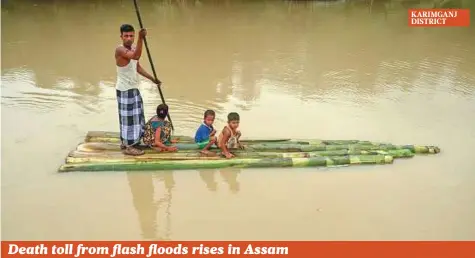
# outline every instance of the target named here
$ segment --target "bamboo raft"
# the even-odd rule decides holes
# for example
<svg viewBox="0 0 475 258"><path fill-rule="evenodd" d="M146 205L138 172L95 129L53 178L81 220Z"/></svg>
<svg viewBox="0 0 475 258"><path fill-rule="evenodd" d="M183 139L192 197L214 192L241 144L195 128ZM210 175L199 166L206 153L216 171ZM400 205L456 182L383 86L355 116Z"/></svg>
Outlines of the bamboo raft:
<svg viewBox="0 0 475 258"><path fill-rule="evenodd" d="M59 172L84 171L115 171L201 169L206 169L232 167L246 168L295 167L322 167L356 165L385 164L392 164L394 159L411 158L417 155L437 154L441 150L436 146L398 145L387 143L377 143L368 141L350 140L285 139L241 139L242 143L246 146L246 150L238 150L232 151L236 157L231 159L224 159L218 149L214 148L215 155L204 155L199 152L198 145L194 143L193 138L185 136L178 136L172 137L177 140L178 152L165 152L161 153L144 146L145 154L140 156L129 156L121 153L119 133L115 132L91 131L86 134L84 142L78 145L76 149L70 152L66 159L64 164L60 166Z"/></svg>

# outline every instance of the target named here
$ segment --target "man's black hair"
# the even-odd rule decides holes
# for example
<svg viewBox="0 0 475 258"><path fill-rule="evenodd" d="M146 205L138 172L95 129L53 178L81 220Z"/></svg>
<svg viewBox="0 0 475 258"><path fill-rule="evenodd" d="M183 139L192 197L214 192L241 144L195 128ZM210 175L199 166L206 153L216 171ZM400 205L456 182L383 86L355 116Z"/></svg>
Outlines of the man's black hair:
<svg viewBox="0 0 475 258"><path fill-rule="evenodd" d="M121 35L125 32L134 32L135 30L133 26L129 24L123 24L122 26L121 24L120 31Z"/></svg>
<svg viewBox="0 0 475 258"><path fill-rule="evenodd" d="M204 118L208 117L206 116L211 116L215 117L215 112L212 110L206 110L204 114Z"/></svg>
<svg viewBox="0 0 475 258"><path fill-rule="evenodd" d="M228 114L227 119L228 117L228 122L233 121L239 121L240 119L240 118L239 114L235 112L232 112Z"/></svg>

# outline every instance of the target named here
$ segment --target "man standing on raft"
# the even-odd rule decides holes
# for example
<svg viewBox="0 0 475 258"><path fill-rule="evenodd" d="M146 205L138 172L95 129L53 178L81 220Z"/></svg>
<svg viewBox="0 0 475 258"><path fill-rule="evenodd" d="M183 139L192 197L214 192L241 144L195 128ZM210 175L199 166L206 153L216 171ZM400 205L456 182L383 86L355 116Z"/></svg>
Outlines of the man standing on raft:
<svg viewBox="0 0 475 258"><path fill-rule="evenodd" d="M120 28L122 44L115 49L115 56L117 72L116 92L118 104L120 128L121 148L126 155L143 155L145 151L136 148L141 141L143 135L145 122L143 101L140 92L138 88L139 84L139 74L150 80L154 83L160 86L161 82L156 80L141 67L138 61L141 57L143 41L146 35L146 30L142 28L139 32L139 37L135 48L132 47L135 35L135 31L132 25L124 24Z"/></svg>

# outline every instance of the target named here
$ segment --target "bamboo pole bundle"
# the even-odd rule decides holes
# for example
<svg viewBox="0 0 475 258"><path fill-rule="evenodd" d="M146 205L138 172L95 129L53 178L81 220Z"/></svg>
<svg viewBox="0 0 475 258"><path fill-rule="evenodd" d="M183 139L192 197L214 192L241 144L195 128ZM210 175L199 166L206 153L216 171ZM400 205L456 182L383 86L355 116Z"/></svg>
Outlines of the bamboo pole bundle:
<svg viewBox="0 0 475 258"><path fill-rule="evenodd" d="M408 145L396 145L388 143L354 140L289 139L243 139L242 142L246 145L246 149L232 150L236 157L232 159L225 159L219 149L212 147L210 155L201 155L198 145L193 142L193 137L179 136L179 143L175 144L178 148L178 152L161 152L145 146L139 146L145 151L145 155L137 156L124 155L121 150L119 142L119 134L115 132L92 131L87 134L85 142L78 145L76 149L70 152L64 165L59 168L59 172L76 171L120 171L198 169L234 167L243 168L270 167L297 167L330 166L361 164L391 164L395 158L410 158L417 154L437 154L441 150L436 146Z"/></svg>
<svg viewBox="0 0 475 258"><path fill-rule="evenodd" d="M62 165L59 169L59 172L81 171L135 171L154 170L211 169L231 167L244 168L260 168L283 167L318 167L363 164L389 164L393 162L393 157L389 155L349 155L345 156L320 156L308 158L241 158L210 160L200 160L196 159L190 160L163 160L141 161L130 161L103 159L101 162L87 163L71 163Z"/></svg>

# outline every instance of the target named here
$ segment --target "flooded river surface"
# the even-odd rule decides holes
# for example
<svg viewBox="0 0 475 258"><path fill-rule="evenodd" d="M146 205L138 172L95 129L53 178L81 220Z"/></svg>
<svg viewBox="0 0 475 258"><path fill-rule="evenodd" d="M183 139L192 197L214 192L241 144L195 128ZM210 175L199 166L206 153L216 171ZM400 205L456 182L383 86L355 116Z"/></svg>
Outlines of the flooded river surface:
<svg viewBox="0 0 475 258"><path fill-rule="evenodd" d="M158 1L140 1L143 19L147 28L149 45L177 133L191 136L200 124L204 110L211 108L217 111L216 127L223 128L227 112L238 111L241 116L241 130L246 138L276 138L360 139L399 144L438 145L442 150L441 154L396 161L392 165L291 169L236 169L153 172L56 173L67 154L81 142L88 131L119 131L114 85L115 77L114 48L120 43L119 26L125 22L138 26L132 1L18 1L5 1L2 8L1 141L2 239L7 240L128 240L139 239L208 240L367 240L475 239L475 34L473 28L411 28L407 26L407 13L402 1L389 1L369 7L364 4L336 2L332 4L294 4L284 1L270 1L181 4ZM146 117L153 115L160 98L155 86L143 79L140 86L145 101ZM145 52L140 62L151 72Z"/></svg>

